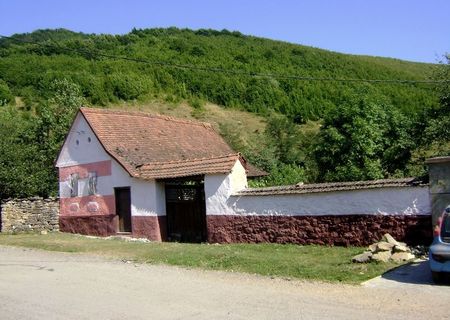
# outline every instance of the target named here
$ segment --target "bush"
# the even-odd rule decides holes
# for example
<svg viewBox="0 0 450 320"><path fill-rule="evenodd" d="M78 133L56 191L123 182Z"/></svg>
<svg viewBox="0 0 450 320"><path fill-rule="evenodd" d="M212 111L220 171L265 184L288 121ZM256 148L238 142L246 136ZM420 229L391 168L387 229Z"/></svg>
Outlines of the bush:
<svg viewBox="0 0 450 320"><path fill-rule="evenodd" d="M8 104L10 104L14 101L14 97L9 88L9 87L6 82L0 79L0 106L4 106Z"/></svg>
<svg viewBox="0 0 450 320"><path fill-rule="evenodd" d="M137 99L141 95L148 93L150 89L152 84L150 79L142 77L137 75L131 74L117 73L109 77L109 81L112 88L115 96L120 99L125 100L132 100Z"/></svg>

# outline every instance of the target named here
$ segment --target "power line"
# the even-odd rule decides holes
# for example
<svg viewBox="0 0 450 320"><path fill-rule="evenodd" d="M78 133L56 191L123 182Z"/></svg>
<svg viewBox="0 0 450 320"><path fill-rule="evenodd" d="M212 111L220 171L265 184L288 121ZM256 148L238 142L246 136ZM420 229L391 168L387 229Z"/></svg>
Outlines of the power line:
<svg viewBox="0 0 450 320"><path fill-rule="evenodd" d="M58 42L51 38L49 38L50 40L58 49L69 52L79 53L92 57L99 57L117 60L121 60L147 64L156 66L199 71L217 73L265 78L271 78L285 80L313 81L334 82L354 82L377 83L408 84L441 84L450 82L450 80L416 80L394 79L369 79L347 78L317 77L268 73L249 72L245 71L235 70L213 67L208 67L185 64L181 64L130 57L124 56L120 56L103 53L98 50L95 52L81 48L77 49L69 48L61 46ZM43 47L48 45L40 42L23 40L18 38L0 35L0 38L3 38L22 43L33 44Z"/></svg>

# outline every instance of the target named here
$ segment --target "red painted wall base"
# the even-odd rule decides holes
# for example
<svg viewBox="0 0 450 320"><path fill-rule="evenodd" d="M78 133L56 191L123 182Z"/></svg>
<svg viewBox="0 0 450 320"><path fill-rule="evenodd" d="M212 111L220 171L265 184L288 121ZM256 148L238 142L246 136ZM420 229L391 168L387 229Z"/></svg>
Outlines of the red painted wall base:
<svg viewBox="0 0 450 320"><path fill-rule="evenodd" d="M166 216L132 216L132 233L133 237L142 238L146 238L153 241L162 241L166 240Z"/></svg>
<svg viewBox="0 0 450 320"><path fill-rule="evenodd" d="M207 217L208 235L208 242L215 243L259 243L263 242L305 244L366 246L379 240L383 234L389 233L398 240L413 245L421 244L429 245L432 239L431 216L390 216L378 215L316 216L241 216L216 215ZM117 223L115 215L102 215L100 216L60 216L60 231L65 232L99 236L116 235ZM165 216L134 216L132 220L132 237L145 238L154 241L163 241L167 239L166 234L167 227Z"/></svg>
<svg viewBox="0 0 450 320"><path fill-rule="evenodd" d="M59 221L60 227L60 231L65 232L82 234L86 235L103 236L107 236L112 235L116 233L116 228L115 215L100 215L96 216L60 216Z"/></svg>
<svg viewBox="0 0 450 320"><path fill-rule="evenodd" d="M306 244L335 245L349 246L347 245L365 246L380 240L383 234L390 233L396 240L406 242L411 245L422 244L429 245L432 240L431 216L393 216L375 215L317 216L245 216L211 215L207 217L208 233L208 242L215 243L258 243L262 242Z"/></svg>
<svg viewBox="0 0 450 320"><path fill-rule="evenodd" d="M60 216L59 221L60 227L60 231L64 232L98 236L108 236L117 234L117 215L99 215L97 216ZM154 216L136 216L132 218L132 236L138 238L146 238L153 241L162 241L166 240L166 217L162 216L158 217Z"/></svg>

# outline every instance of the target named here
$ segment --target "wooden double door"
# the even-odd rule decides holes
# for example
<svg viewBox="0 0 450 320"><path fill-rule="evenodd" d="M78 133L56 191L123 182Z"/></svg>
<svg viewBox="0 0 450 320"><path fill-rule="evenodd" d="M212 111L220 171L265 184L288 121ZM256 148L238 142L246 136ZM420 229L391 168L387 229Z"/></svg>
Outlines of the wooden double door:
<svg viewBox="0 0 450 320"><path fill-rule="evenodd" d="M203 242L207 240L206 213L204 187L203 181L165 181L166 205L168 241L191 242Z"/></svg>

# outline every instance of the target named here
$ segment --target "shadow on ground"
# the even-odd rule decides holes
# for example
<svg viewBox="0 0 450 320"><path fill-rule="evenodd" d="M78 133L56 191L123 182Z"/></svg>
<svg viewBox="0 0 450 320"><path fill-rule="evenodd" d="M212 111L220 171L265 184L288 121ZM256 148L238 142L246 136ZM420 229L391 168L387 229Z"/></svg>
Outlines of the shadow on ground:
<svg viewBox="0 0 450 320"><path fill-rule="evenodd" d="M435 285L435 283L433 282L428 260L420 260L415 262L399 267L391 271L387 272L381 276L382 279L404 283L410 284L431 285ZM449 279L445 279L442 284L449 285Z"/></svg>

